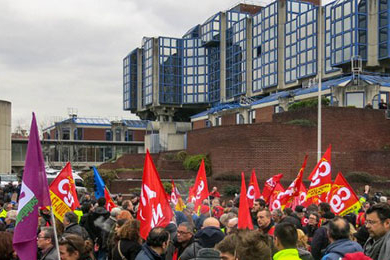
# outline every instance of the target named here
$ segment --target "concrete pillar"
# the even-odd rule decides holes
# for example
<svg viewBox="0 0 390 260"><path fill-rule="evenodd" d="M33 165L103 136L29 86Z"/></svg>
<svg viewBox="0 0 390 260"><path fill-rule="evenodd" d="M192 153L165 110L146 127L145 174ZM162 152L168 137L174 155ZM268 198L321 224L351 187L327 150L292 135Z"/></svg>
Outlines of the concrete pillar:
<svg viewBox="0 0 390 260"><path fill-rule="evenodd" d="M367 3L367 15L368 13L367 20L367 39L368 43L367 50L367 66L379 66L378 56L379 52L378 39L378 6L379 0L368 0Z"/></svg>
<svg viewBox="0 0 390 260"><path fill-rule="evenodd" d="M0 174L11 173L11 117L11 102L0 100Z"/></svg>
<svg viewBox="0 0 390 260"><path fill-rule="evenodd" d="M137 50L137 111L141 111L142 109L142 61L142 49L140 48L138 49Z"/></svg>
<svg viewBox="0 0 390 260"><path fill-rule="evenodd" d="M278 21L277 31L278 31L277 43L278 47L278 59L277 57L278 63L277 67L278 71L277 73L278 75L278 81L277 88L281 90L285 88L285 76L284 74L285 70L284 66L285 62L285 31L286 15L287 5L286 0L280 0L277 5L278 13L277 17Z"/></svg>
<svg viewBox="0 0 390 260"><path fill-rule="evenodd" d="M250 97L253 95L252 91L253 63L252 65L253 59L253 44L252 21L254 21L250 18L247 18L246 23L247 23L246 30L246 38L247 36L246 47L247 50L246 53L246 96Z"/></svg>
<svg viewBox="0 0 390 260"><path fill-rule="evenodd" d="M160 104L159 101L159 60L158 56L159 48L159 39L157 38L153 38L152 46L153 50L153 57L152 61L153 65L152 64L153 70L153 74L152 78L153 84L153 98L152 98L154 107L155 106L157 106Z"/></svg>
<svg viewBox="0 0 390 260"><path fill-rule="evenodd" d="M226 100L226 26L227 28L226 21L226 13L221 13L220 20L220 101L223 102Z"/></svg>

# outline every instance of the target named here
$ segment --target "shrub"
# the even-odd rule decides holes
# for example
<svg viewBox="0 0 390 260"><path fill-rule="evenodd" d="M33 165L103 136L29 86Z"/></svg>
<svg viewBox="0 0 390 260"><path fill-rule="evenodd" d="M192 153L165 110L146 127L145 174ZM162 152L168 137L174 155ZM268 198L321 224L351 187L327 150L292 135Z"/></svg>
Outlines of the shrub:
<svg viewBox="0 0 390 260"><path fill-rule="evenodd" d="M210 176L211 174L211 163L209 159L206 155L202 154L197 154L199 155L187 156L185 159L183 163L184 168L187 170L199 171L197 170L199 169L202 159L204 159L205 167L207 176Z"/></svg>
<svg viewBox="0 0 390 260"><path fill-rule="evenodd" d="M107 186L109 186L110 182L113 180L118 178L118 177L115 170L99 169L98 171L100 176L101 176ZM84 184L87 189L91 191L94 190L94 174L93 170L92 170L80 174L80 175L84 180Z"/></svg>
<svg viewBox="0 0 390 260"><path fill-rule="evenodd" d="M240 192L240 187L236 185L227 185L223 187L223 191L224 195L229 196L234 196L235 194L239 194Z"/></svg>
<svg viewBox="0 0 390 260"><path fill-rule="evenodd" d="M135 187L137 188L130 188L129 191L130 194L135 194L140 195L141 191L141 188L139 187Z"/></svg>
<svg viewBox="0 0 390 260"><path fill-rule="evenodd" d="M166 193L171 194L172 190L172 184L169 182L162 182L164 189Z"/></svg>
<svg viewBox="0 0 390 260"><path fill-rule="evenodd" d="M286 124L295 125L303 126L308 127L312 127L316 126L316 123L306 119L296 119L294 120L293 120L286 122Z"/></svg>
<svg viewBox="0 0 390 260"><path fill-rule="evenodd" d="M390 151L390 145L388 144L385 145L381 148L385 151Z"/></svg>
<svg viewBox="0 0 390 260"><path fill-rule="evenodd" d="M296 102L288 106L288 110L291 111L300 109L308 107L317 107L318 103L318 99L311 99L309 100L305 100ZM323 97L321 102L322 106L329 106L330 102L328 98Z"/></svg>
<svg viewBox="0 0 390 260"><path fill-rule="evenodd" d="M175 160L180 161L184 161L186 159L187 155L188 154L184 151L178 151L180 152L176 153L175 158Z"/></svg>
<svg viewBox="0 0 390 260"><path fill-rule="evenodd" d="M348 172L345 176L348 182L360 183L365 184L370 184L376 181L381 179L380 177L371 175L370 173L366 172Z"/></svg>

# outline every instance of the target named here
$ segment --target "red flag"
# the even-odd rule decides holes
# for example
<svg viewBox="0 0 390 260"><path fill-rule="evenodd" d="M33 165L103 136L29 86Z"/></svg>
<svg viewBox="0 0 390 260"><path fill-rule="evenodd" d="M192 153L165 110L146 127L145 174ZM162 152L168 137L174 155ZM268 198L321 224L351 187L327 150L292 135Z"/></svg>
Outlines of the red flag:
<svg viewBox="0 0 390 260"><path fill-rule="evenodd" d="M117 207L113 200L112 199L108 190L107 187L106 187L104 191L104 196L106 200L106 210L110 212L113 208Z"/></svg>
<svg viewBox="0 0 390 260"><path fill-rule="evenodd" d="M361 208L361 203L351 187L340 172L339 172L332 186L328 197L332 212L338 215L343 216L356 211Z"/></svg>
<svg viewBox="0 0 390 260"><path fill-rule="evenodd" d="M239 205L238 220L238 229L248 229L253 230L253 226L252 219L250 214L248 202L246 194L247 194L245 183L245 179L243 171L241 174L242 179Z"/></svg>
<svg viewBox="0 0 390 260"><path fill-rule="evenodd" d="M294 198L295 197L299 195L299 189L302 183L303 173L306 166L308 156L306 155L304 159L304 161L295 180L294 180L283 194L280 199L282 210L287 205L291 204Z"/></svg>
<svg viewBox="0 0 390 260"><path fill-rule="evenodd" d="M173 213L170 207L167 196L164 189L160 179L159 175L151 158L149 151L147 149L144 166L142 182L141 193L141 204L140 202L137 215L137 219L141 222L140 227L140 234L143 239L146 239L150 230L154 227L160 226L164 227L169 224L173 216Z"/></svg>
<svg viewBox="0 0 390 260"><path fill-rule="evenodd" d="M248 202L249 207L252 208L255 200L261 197L261 195L257 180L255 171L253 168L252 173L246 196L247 196Z"/></svg>
<svg viewBox="0 0 390 260"><path fill-rule="evenodd" d="M60 174L54 179L50 186L50 197L52 201L52 207L54 215L62 222L64 217L65 213L69 211L73 211L80 206L78 199L74 181L72 173L71 164L68 162L65 167L61 170Z"/></svg>
<svg viewBox="0 0 390 260"><path fill-rule="evenodd" d="M307 190L303 183L301 183L299 190L299 195L295 197L292 203L292 207L294 210L297 205L301 205L305 207L306 209L310 204L314 203L312 202L312 198L308 199L307 198Z"/></svg>
<svg viewBox="0 0 390 260"><path fill-rule="evenodd" d="M283 174L277 174L279 175L275 175L266 181L264 187L262 196L266 202L267 204L270 200L270 196L272 195L275 188L280 181L280 180L283 176Z"/></svg>
<svg viewBox="0 0 390 260"><path fill-rule="evenodd" d="M202 159L201 165L200 165L197 176L195 182L195 183L192 189L193 195L191 202L193 202L195 206L195 211L197 212L199 207L202 203L204 199L208 198L209 195L207 181L204 160Z"/></svg>
<svg viewBox="0 0 390 260"><path fill-rule="evenodd" d="M172 184L171 188L172 192L171 190L170 200L175 206L175 210L180 211L182 211L185 207L183 206L185 206L180 194L174 183L174 182L172 179L171 186Z"/></svg>
<svg viewBox="0 0 390 260"><path fill-rule="evenodd" d="M279 183L277 183L270 198L269 208L271 212L275 209L277 209L281 208L281 204L280 200L283 195L285 190L284 190L283 186Z"/></svg>
<svg viewBox="0 0 390 260"><path fill-rule="evenodd" d="M307 194L307 198L319 196L320 201L325 201L327 195L330 190L331 186L331 146L330 144L327 150L324 155L313 170L308 179L312 182L311 183Z"/></svg>

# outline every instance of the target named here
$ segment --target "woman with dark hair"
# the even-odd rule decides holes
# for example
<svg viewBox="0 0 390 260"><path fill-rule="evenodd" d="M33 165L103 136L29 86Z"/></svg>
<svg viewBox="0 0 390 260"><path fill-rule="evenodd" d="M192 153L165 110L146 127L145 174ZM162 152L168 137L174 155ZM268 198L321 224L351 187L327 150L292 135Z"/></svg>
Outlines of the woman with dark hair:
<svg viewBox="0 0 390 260"><path fill-rule="evenodd" d="M113 260L121 260L125 259L130 260L134 260L141 249L141 239L139 231L140 229L140 221L133 219L125 222L118 230L117 234L120 240L117 245L113 251Z"/></svg>
<svg viewBox="0 0 390 260"><path fill-rule="evenodd" d="M13 234L9 232L1 231L0 232L0 260L8 260L17 259L15 255L15 254L12 243Z"/></svg>
<svg viewBox="0 0 390 260"><path fill-rule="evenodd" d="M91 253L93 249L92 243L89 239L84 241L84 239L78 235L72 234L67 234L60 239L59 244L59 248L61 260L92 260L94 259Z"/></svg>

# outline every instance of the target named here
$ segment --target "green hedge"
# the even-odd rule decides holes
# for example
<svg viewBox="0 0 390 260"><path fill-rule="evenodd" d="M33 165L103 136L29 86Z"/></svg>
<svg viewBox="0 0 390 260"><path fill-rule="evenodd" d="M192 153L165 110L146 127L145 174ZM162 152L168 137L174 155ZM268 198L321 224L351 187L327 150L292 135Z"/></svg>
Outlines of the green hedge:
<svg viewBox="0 0 390 260"><path fill-rule="evenodd" d="M201 154L197 154L199 155L187 155L183 163L184 168L187 170L199 171L197 170L199 169L202 159L204 159L206 172L207 176L211 176L211 162L207 155Z"/></svg>
<svg viewBox="0 0 390 260"><path fill-rule="evenodd" d="M291 111L300 109L308 107L317 107L318 103L318 99L311 99L309 100L305 100L296 102L288 106L288 110ZM322 106L329 106L330 102L328 98L323 97L321 102Z"/></svg>
<svg viewBox="0 0 390 260"><path fill-rule="evenodd" d="M237 193L238 195L240 192L240 187L236 185L227 185L223 187L223 194L227 196L233 196Z"/></svg>
<svg viewBox="0 0 390 260"><path fill-rule="evenodd" d="M99 169L98 171L100 176L101 176L107 186L109 186L110 182L115 179L119 179L115 170ZM85 172L80 174L80 175L84 180L84 184L87 189L91 191L94 189L94 173L92 169L91 171Z"/></svg>
<svg viewBox="0 0 390 260"><path fill-rule="evenodd" d="M312 127L316 126L316 123L306 119L294 119L296 120L292 120L285 123L287 124L294 125L298 125L303 126Z"/></svg>

